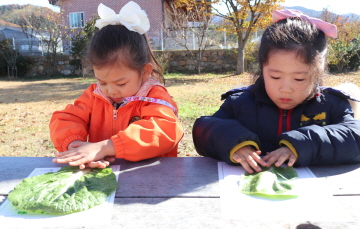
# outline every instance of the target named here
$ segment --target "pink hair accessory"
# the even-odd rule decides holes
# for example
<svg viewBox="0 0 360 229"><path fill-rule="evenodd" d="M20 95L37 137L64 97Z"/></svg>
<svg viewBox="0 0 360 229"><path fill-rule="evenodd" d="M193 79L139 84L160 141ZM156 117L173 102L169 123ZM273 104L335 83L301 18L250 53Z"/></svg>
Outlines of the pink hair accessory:
<svg viewBox="0 0 360 229"><path fill-rule="evenodd" d="M306 20L314 24L319 30L323 31L326 35L330 37L335 38L337 37L337 26L330 23L328 23L316 18L313 18L302 13L301 11L288 9L284 9L282 10L275 10L272 15L273 21L274 23L279 21L280 20L285 19L291 17L298 17L304 20Z"/></svg>

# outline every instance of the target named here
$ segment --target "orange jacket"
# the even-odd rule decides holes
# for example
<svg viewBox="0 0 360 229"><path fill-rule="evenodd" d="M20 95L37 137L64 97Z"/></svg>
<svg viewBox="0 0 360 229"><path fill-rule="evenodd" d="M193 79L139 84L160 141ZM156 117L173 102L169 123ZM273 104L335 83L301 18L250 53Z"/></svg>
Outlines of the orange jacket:
<svg viewBox="0 0 360 229"><path fill-rule="evenodd" d="M68 145L73 141L78 140L92 142L97 142L111 138L114 144L117 158L122 158L131 161L136 161L156 157L177 157L178 142L182 139L183 131L181 125L172 108L169 106L152 102L140 101L131 101L117 109L101 95L94 93L97 85L92 83L74 103L67 105L64 110L54 112L50 122L50 133L51 139L56 149L61 152L68 150ZM169 103L177 110L177 106L163 86L152 86L146 97L160 99Z"/></svg>

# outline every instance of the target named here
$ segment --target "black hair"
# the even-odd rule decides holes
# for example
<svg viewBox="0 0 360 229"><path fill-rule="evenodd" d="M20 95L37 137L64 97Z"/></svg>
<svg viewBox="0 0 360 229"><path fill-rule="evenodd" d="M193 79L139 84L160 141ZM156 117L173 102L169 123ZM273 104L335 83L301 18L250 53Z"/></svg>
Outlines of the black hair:
<svg viewBox="0 0 360 229"><path fill-rule="evenodd" d="M258 62L259 60L259 72L254 76L253 81L254 82L259 79L263 81L263 68L268 62L270 53L276 51L295 51L300 59L311 67L312 75L311 75L314 86L313 91L310 97L314 95L318 86L322 85L322 77L325 72L325 59L327 48L325 35L323 31L317 29L315 25L306 20L303 20L297 17L291 17L289 18L280 20L267 28L262 36L259 51Z"/></svg>
<svg viewBox="0 0 360 229"><path fill-rule="evenodd" d="M100 67L110 66L116 64L124 65L128 67L137 70L140 74L144 64L151 63L153 67L153 71L152 75L157 78L160 82L164 84L165 80L162 73L163 71L162 67L156 59L149 45L148 39L145 34L142 35L133 31L129 31L124 25L107 25L94 34L88 49L87 58L91 66Z"/></svg>

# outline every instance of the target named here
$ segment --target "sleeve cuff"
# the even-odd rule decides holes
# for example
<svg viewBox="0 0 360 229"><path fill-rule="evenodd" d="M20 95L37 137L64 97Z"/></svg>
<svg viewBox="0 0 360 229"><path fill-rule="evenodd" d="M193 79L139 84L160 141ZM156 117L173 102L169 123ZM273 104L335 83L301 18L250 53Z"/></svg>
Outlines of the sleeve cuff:
<svg viewBox="0 0 360 229"><path fill-rule="evenodd" d="M118 133L117 135L115 135L110 138L113 142L115 151L115 157L118 158L124 158L126 154L125 149L125 145L122 138L121 139Z"/></svg>
<svg viewBox="0 0 360 229"><path fill-rule="evenodd" d="M84 142L86 141L82 136L78 135L74 135L72 136L71 136L64 140L61 146L62 152L67 151L68 151L68 147L70 143L76 140L84 141Z"/></svg>
<svg viewBox="0 0 360 229"><path fill-rule="evenodd" d="M280 146L284 145L288 147L296 157L296 159L298 158L298 154L296 150L292 144L286 140L285 141L284 139L280 141L279 144Z"/></svg>
<svg viewBox="0 0 360 229"><path fill-rule="evenodd" d="M244 146L250 145L251 146L255 147L257 151L258 149L259 151L259 147L257 143L253 141L245 141L233 147L231 151L230 152L229 158L231 162L235 163L239 163L235 161L232 158L233 154L239 149Z"/></svg>

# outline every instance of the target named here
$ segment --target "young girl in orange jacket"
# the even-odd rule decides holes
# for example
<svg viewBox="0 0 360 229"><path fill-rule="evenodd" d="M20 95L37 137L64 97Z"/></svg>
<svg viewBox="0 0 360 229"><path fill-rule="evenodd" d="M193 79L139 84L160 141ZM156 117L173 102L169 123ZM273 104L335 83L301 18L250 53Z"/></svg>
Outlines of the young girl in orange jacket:
<svg viewBox="0 0 360 229"><path fill-rule="evenodd" d="M177 116L178 108L165 88L161 65L156 61L150 48L145 33L150 28L146 13L135 2L129 2L121 10L117 15L113 10L100 3L98 10L100 18L94 25L100 29L92 38L88 52L88 59L93 68L97 83L90 85L74 103L67 105L64 110L54 112L50 122L50 131L51 139L58 152L52 162L59 163L68 163L72 166L105 168L115 157L135 161L156 157L176 157L178 144L184 134Z"/></svg>

